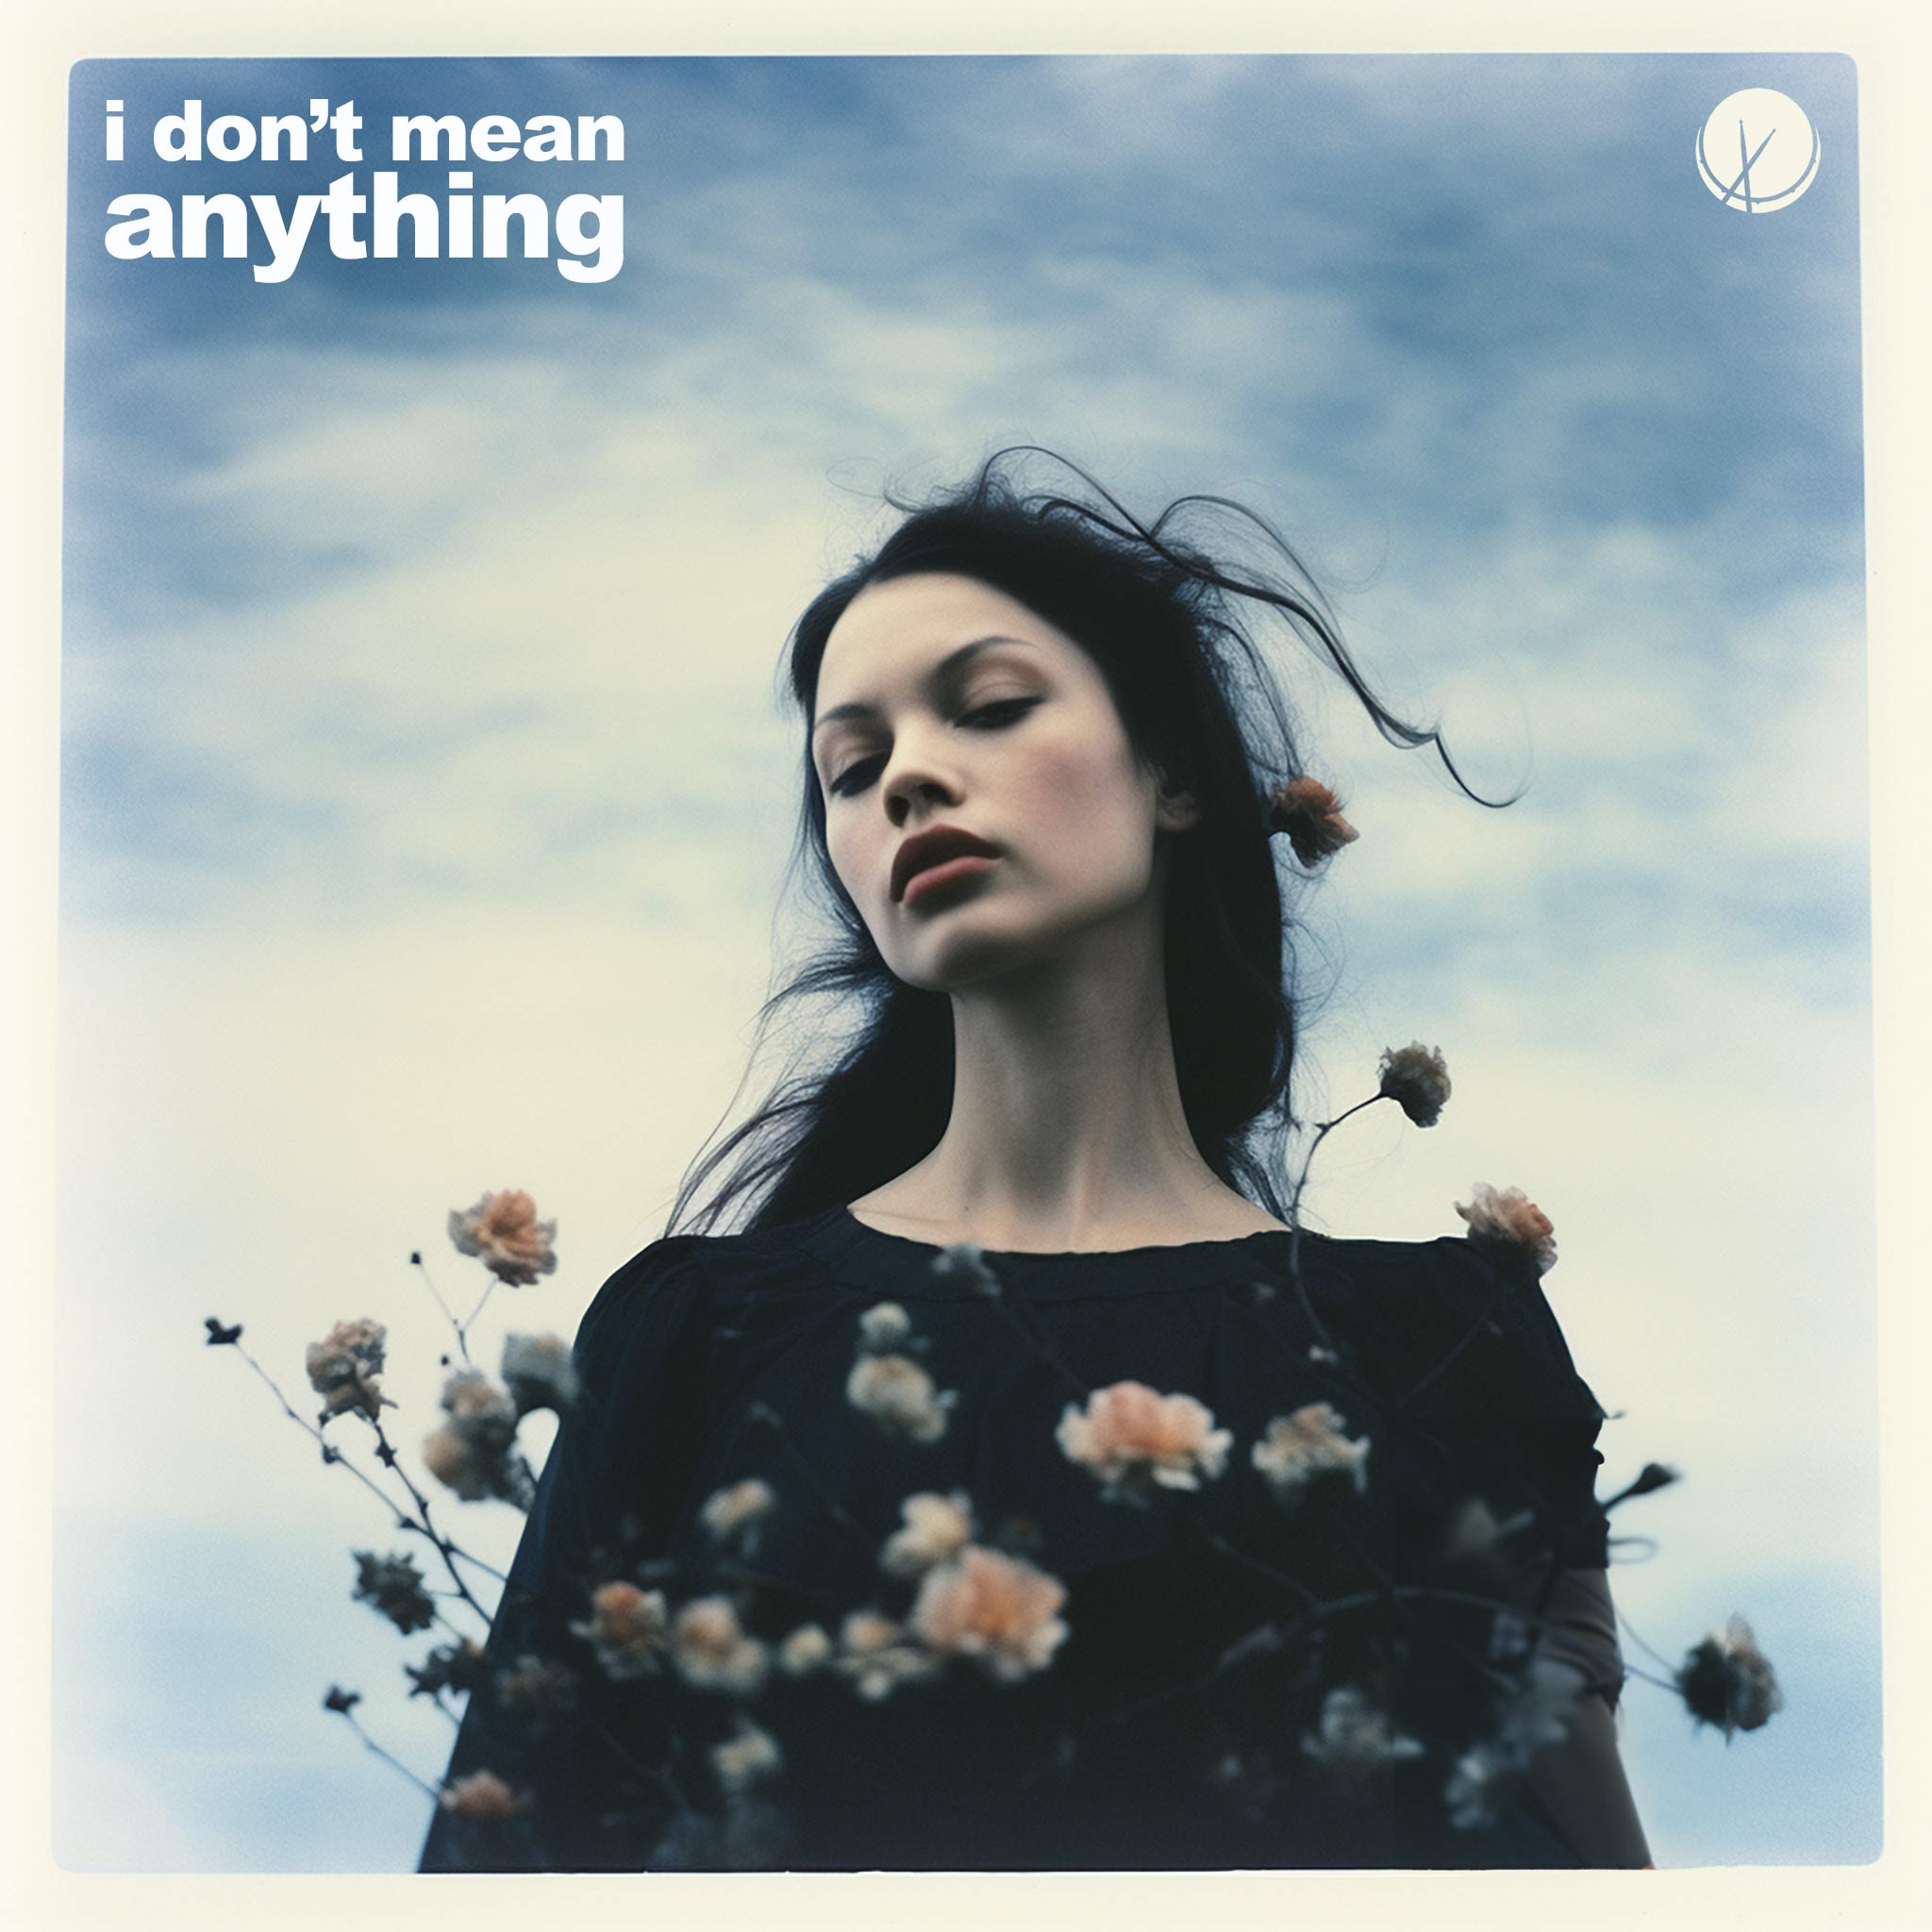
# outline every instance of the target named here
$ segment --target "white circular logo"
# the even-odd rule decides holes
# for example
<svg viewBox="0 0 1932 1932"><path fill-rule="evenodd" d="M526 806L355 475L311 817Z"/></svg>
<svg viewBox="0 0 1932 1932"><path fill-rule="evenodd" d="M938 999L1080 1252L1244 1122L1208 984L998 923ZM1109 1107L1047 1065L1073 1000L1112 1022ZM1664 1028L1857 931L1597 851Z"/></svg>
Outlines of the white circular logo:
<svg viewBox="0 0 1932 1932"><path fill-rule="evenodd" d="M1820 138L1805 113L1790 97L1774 90L1757 88L1732 92L1714 108L1696 138L1695 154L1700 175L1709 191L1726 206L1744 212L1769 212L1789 206L1807 189L1818 171L1821 150Z"/></svg>

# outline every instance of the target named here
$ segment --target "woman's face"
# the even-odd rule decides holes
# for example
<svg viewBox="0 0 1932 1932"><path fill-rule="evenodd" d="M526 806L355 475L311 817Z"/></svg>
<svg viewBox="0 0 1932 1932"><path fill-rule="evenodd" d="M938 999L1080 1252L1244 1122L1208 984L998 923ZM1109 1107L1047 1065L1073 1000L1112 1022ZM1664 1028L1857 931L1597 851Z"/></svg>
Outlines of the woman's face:
<svg viewBox="0 0 1932 1932"><path fill-rule="evenodd" d="M944 991L1050 955L1072 938L1145 906L1155 886L1157 831L1191 825L1199 812L1187 794L1169 791L1136 758L1101 672L1081 647L1022 603L973 577L924 573L871 585L851 602L829 634L818 676L812 756L822 790L831 861L892 972L909 984ZM927 863L899 891L894 875L925 857L908 841L943 826L992 847L992 853Z"/></svg>

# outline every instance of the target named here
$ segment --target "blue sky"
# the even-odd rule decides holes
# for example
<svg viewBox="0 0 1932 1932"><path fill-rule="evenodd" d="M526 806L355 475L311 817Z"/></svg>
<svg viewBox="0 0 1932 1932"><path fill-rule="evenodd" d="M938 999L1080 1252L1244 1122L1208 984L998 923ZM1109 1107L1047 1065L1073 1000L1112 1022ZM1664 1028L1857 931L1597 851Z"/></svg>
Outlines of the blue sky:
<svg viewBox="0 0 1932 1932"><path fill-rule="evenodd" d="M1365 832L1307 912L1332 989L1310 1043L1307 1101L1354 1099L1383 1043L1440 1040L1458 1082L1441 1129L1336 1136L1309 1200L1332 1228L1413 1239L1449 1231L1473 1177L1530 1187L1564 1239L1549 1294L1612 1424L1607 1478L1669 1458L1688 1480L1645 1505L1661 1554L1616 1575L1631 1621L1671 1656L1742 1607L1787 1678L1788 1712L1729 1750L1636 1684L1625 1745L1660 1862L1844 1862L1877 1850L1877 1671L1859 335L1853 67L1841 56L1381 56L1314 58L83 63L74 74L63 698L61 1341L76 1370L62 1412L57 1850L82 1869L398 1869L421 1830L408 1792L315 1705L355 1668L397 1748L432 1772L446 1742L390 1692L404 1650L347 1599L347 1548L382 1529L226 1357L192 1353L203 1314L238 1319L291 1382L309 1336L368 1311L422 1360L412 1414L434 1409L436 1328L399 1259L486 1185L529 1185L564 1223L566 1271L513 1312L567 1334L603 1274L657 1233L681 1169L735 1091L791 825L797 751L772 678L791 619L876 526L879 485L943 480L1007 440L1063 447L1145 510L1193 489L1256 503L1304 546L1382 688L1441 724L1478 789L1529 792L1492 814L1374 737L1304 656L1274 641L1312 741ZM242 262L111 260L100 241L114 192L319 191L342 166L180 170L142 158L144 125L189 94L248 115L353 96L372 132L396 111L621 113L622 165L479 170L478 189L624 193L625 269L581 288L543 262L334 262L315 244L286 284L257 285ZM1715 102L1745 85L1789 92L1822 132L1818 181L1775 216L1735 215L1697 184L1691 140ZM138 1653L92 1612L101 1563L173 1607ZM193 1380L189 1418L155 1445L139 1420L158 1362ZM130 161L98 161L99 101L127 101ZM289 1611L266 1632L251 1587Z"/></svg>

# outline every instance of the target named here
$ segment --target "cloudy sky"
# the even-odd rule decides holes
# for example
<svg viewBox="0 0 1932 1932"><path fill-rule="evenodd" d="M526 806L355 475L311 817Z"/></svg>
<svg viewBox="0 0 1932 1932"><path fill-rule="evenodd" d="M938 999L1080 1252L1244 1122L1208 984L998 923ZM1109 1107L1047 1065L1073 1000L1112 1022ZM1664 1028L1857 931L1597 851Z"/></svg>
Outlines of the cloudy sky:
<svg viewBox="0 0 1932 1932"><path fill-rule="evenodd" d="M1788 1710L1729 1749L1650 1685L1630 1685L1624 1747L1660 1864L1854 1862L1879 1849L1877 1586L1855 75L1842 56L83 63L73 76L63 729L56 1855L72 1869L391 1871L414 1860L424 1803L319 1706L330 1681L359 1686L370 1728L425 1776L441 1772L448 1729L402 1696L404 1642L349 1596L349 1548L390 1546L382 1511L305 1441L235 1356L200 1348L203 1316L230 1319L292 1394L306 1341L345 1315L388 1321L406 1434L433 1412L440 1319L406 1257L420 1247L452 1297L480 1291L440 1230L486 1186L526 1186L561 1223L559 1275L490 1316L567 1334L608 1270L658 1234L682 1169L733 1099L767 974L799 754L774 680L789 623L879 525L878 491L946 480L1006 441L1063 448L1147 512L1186 490L1221 491L1264 508L1305 552L1383 691L1441 724L1477 790L1527 794L1492 813L1376 738L1287 639L1272 645L1361 837L1308 909L1310 966L1329 991L1307 1049L1307 1105L1358 1098L1383 1043L1440 1041L1457 1081L1453 1107L1426 1136L1373 1113L1329 1143L1308 1198L1320 1225L1404 1240L1454 1231L1472 1180L1525 1185L1557 1219L1564 1256L1547 1290L1609 1424L1606 1486L1664 1458L1687 1480L1620 1513L1619 1604L1668 1659L1740 1608L1781 1670ZM479 190L624 195L623 271L578 286L548 261L335 261L316 241L286 282L258 284L245 261L113 260L101 241L117 192L321 192L343 164L161 167L144 129L189 96L249 116L352 98L372 133L399 112L621 114L622 164L477 164ZM1691 143L1716 102L1743 86L1790 93L1822 134L1816 184L1775 216L1738 215L1699 185ZM507 1557L517 1520L487 1505L461 1514L474 1546ZM125 100L129 160L101 160L105 100Z"/></svg>

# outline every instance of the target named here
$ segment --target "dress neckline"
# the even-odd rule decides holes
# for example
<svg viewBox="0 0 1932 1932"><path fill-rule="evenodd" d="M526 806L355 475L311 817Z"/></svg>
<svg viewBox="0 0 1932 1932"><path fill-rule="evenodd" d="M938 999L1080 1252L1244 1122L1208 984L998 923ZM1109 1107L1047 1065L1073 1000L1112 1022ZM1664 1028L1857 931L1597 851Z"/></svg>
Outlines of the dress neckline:
<svg viewBox="0 0 1932 1932"><path fill-rule="evenodd" d="M1257 1241L1291 1239L1292 1230L1285 1226L1254 1230L1243 1236L1205 1239L1174 1243L1151 1243L1108 1250L1000 1250L982 1246L981 1254L991 1261L1043 1261L1060 1264L1092 1260L1138 1260L1149 1257L1191 1255L1198 1251L1239 1249ZM839 1204L834 1212L846 1224L869 1239L895 1243L922 1254L929 1260L937 1257L948 1244L922 1241L883 1230L861 1219L845 1204Z"/></svg>
<svg viewBox="0 0 1932 1932"><path fill-rule="evenodd" d="M980 1249L983 1259L1002 1282L1032 1300L1116 1299L1122 1295L1288 1280L1294 1229L1257 1229L1247 1235L1113 1250L1034 1251ZM786 1239L812 1256L838 1280L896 1299L981 1300L984 1287L964 1271L935 1272L945 1248L871 1226L840 1202L791 1225ZM1377 1248L1377 1243L1343 1242L1305 1227L1300 1259L1305 1270L1320 1268L1336 1246Z"/></svg>

